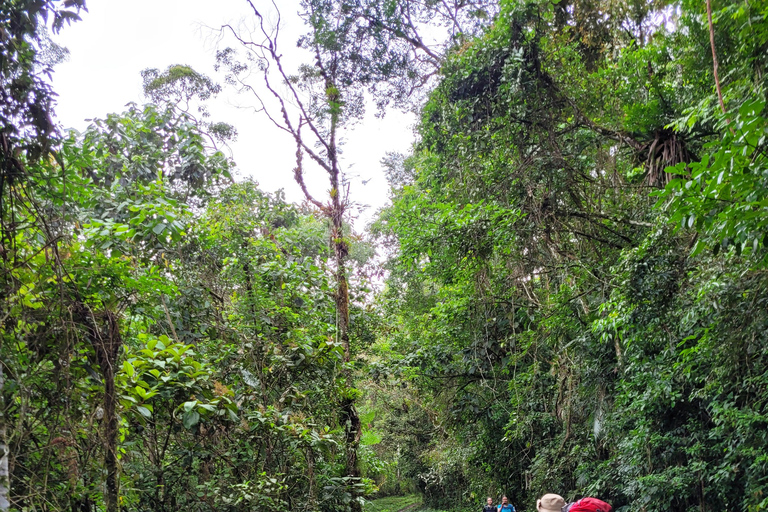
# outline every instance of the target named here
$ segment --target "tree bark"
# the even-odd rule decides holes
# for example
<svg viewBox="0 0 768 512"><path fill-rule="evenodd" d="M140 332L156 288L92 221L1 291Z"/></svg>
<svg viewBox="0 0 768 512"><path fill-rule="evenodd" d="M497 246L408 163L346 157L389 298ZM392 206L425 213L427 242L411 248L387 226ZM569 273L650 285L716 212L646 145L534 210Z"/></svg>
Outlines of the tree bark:
<svg viewBox="0 0 768 512"><path fill-rule="evenodd" d="M711 48L713 60L713 71L717 94L722 113L726 115L726 112L719 78L718 67L719 67L718 62L715 44L714 30L712 16L711 0L706 0L707 15Z"/></svg>
<svg viewBox="0 0 768 512"><path fill-rule="evenodd" d="M106 478L106 485L105 508L106 512L119 512L119 479L117 454L118 434L118 422L116 410L117 398L115 383L116 366L122 341L116 317L111 311L107 311L101 315L105 323L103 329L99 324L96 316L90 307L79 302L75 307L74 316L78 322L86 328L87 336L94 349L104 383L104 392L102 406L104 413L102 422L104 441L104 462L107 473Z"/></svg>
<svg viewBox="0 0 768 512"><path fill-rule="evenodd" d="M108 369L102 370L105 384L105 390L103 404L104 412L105 466L107 471L106 484L107 495L106 498L106 508L107 512L117 512L119 509L119 499L118 464L117 459L118 425L116 410L115 372L113 367L109 365Z"/></svg>
<svg viewBox="0 0 768 512"><path fill-rule="evenodd" d="M347 366L351 359L351 353L349 331L350 322L349 315L349 295L346 265L348 254L348 246L344 235L343 216L346 208L341 196L339 177L339 170L336 149L336 125L335 118L332 122L329 157L332 170L331 175L331 206L330 210L331 230L331 239L333 243L336 268L336 286L335 300L337 311L337 333L344 350L344 362ZM353 479L352 486L358 482L361 475L357 455L361 431L361 422L355 406L354 391L352 383L352 371L345 367L344 372L347 393L342 402L341 419L345 427L346 476ZM350 492L353 498L351 508L353 512L360 512L362 508L357 500L358 494L355 487L351 487Z"/></svg>
<svg viewBox="0 0 768 512"><path fill-rule="evenodd" d="M335 295L338 320L337 331L344 350L344 363L348 364L351 360L351 354L349 332L349 302L348 283L346 275L346 260L348 249L343 237L343 233L340 218L337 224L335 215L332 236L335 241L336 271L337 290ZM344 373L347 394L342 400L341 419L345 426L346 456L346 476L355 479L353 484L357 482L361 475L357 455L361 431L361 422L355 406L355 400L353 395L352 372L346 367ZM354 512L359 512L361 508L358 502L353 499L351 507ZM357 492L352 487L351 492L353 498L357 498Z"/></svg>
<svg viewBox="0 0 768 512"><path fill-rule="evenodd" d="M8 447L6 437L5 406L3 396L4 384L4 380L2 363L0 361L0 511L6 511L10 509L9 492L10 494L10 482L8 458Z"/></svg>

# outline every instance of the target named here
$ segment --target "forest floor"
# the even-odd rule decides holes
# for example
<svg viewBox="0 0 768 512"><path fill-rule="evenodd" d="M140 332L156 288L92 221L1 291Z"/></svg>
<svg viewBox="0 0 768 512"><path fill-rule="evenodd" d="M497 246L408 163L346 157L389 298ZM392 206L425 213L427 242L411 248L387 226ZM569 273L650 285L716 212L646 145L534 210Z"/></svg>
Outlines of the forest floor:
<svg viewBox="0 0 768 512"><path fill-rule="evenodd" d="M391 496L368 501L364 507L364 512L447 512L449 511L432 509L424 507L421 496L417 494L402 496ZM450 512L459 512L457 509Z"/></svg>
<svg viewBox="0 0 768 512"><path fill-rule="evenodd" d="M415 512L422 509L422 503L421 496L415 494L404 496L391 496L377 499L367 502L364 508L364 512Z"/></svg>

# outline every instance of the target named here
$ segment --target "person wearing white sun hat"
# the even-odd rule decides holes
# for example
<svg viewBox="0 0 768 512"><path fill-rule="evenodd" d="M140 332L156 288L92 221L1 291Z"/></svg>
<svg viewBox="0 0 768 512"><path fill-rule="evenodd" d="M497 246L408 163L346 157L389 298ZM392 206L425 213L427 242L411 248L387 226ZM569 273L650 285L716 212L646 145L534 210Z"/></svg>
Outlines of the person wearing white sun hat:
<svg viewBox="0 0 768 512"><path fill-rule="evenodd" d="M560 512L566 506L566 502L560 495L554 494L546 494L537 501L536 507L538 512Z"/></svg>
<svg viewBox="0 0 768 512"><path fill-rule="evenodd" d="M577 501L566 504L565 500L560 495L554 494L546 494L537 501L537 512L612 512L612 506L608 503L596 498L588 497L583 498Z"/></svg>

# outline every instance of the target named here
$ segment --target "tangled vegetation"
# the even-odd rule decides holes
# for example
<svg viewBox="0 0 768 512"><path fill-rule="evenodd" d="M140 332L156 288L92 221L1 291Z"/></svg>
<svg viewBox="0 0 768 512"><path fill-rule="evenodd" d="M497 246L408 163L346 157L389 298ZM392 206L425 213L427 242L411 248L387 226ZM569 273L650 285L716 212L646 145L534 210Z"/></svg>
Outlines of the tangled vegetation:
<svg viewBox="0 0 768 512"><path fill-rule="evenodd" d="M83 1L3 1L0 7L0 72L4 95L0 113L0 242L2 302L0 309L0 509L24 511L198 511L359 510L372 497L409 496L368 505L472 509L505 493L520 511L531 510L541 493L600 496L620 511L768 511L768 118L766 114L767 1L570 0L419 2L411 0L304 0L295 4L308 28L298 45L315 56L294 75L284 69L274 36L219 51L217 61L229 84L250 92L255 69L279 108L268 118L297 143L295 178L308 200L300 206L259 189L255 181L233 178L234 163L219 148L238 133L235 126L210 122L205 104L223 87L185 65L143 72L148 103L97 119L82 133L56 130L49 76L62 51L45 35L79 19ZM384 159L391 199L364 236L351 230L340 148L343 130L353 128L371 98L380 112L405 105L421 114L413 151ZM327 171L331 192L321 197L305 185L306 160ZM424 27L444 27L444 38L432 44ZM250 3L255 21L264 23L255 3Z"/></svg>

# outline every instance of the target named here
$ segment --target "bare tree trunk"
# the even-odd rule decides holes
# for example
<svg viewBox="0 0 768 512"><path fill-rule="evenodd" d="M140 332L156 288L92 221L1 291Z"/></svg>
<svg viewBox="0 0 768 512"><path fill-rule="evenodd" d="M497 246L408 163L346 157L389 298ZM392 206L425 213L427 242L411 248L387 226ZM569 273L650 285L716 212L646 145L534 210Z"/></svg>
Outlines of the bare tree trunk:
<svg viewBox="0 0 768 512"><path fill-rule="evenodd" d="M348 248L343 236L343 229L341 215L333 215L332 238L334 242L336 265L336 277L337 287L335 298L338 320L338 335L344 349L344 362L348 364L351 360L351 354L349 332L349 300L348 283L346 273L346 260L348 252ZM341 414L341 420L345 426L346 456L346 476L354 479L356 484L361 475L357 455L361 433L361 423L352 394L352 381L353 377L349 369L344 369L344 376L347 389L350 393L343 398ZM361 508L357 500L352 501L352 510L358 512ZM351 493L353 498L357 498L357 492L352 488ZM334 211L336 206L336 201L334 196Z"/></svg>
<svg viewBox="0 0 768 512"><path fill-rule="evenodd" d="M10 489L10 482L8 458L8 448L6 436L5 406L3 396L4 384L4 380L2 363L0 361L0 511L7 511L10 507L9 497Z"/></svg>
<svg viewBox="0 0 768 512"><path fill-rule="evenodd" d="M308 502L310 510L317 510L317 485L314 472L315 464L315 460L313 450L311 446L306 448L307 474L309 487L308 494Z"/></svg>
<svg viewBox="0 0 768 512"><path fill-rule="evenodd" d="M718 62L715 44L714 30L713 26L712 15L711 0L706 0L707 15L712 55L713 59L713 69L714 77L718 98L722 113L726 115L726 112L719 78L718 67L719 67Z"/></svg>
<svg viewBox="0 0 768 512"><path fill-rule="evenodd" d="M118 422L116 410L117 398L115 383L116 366L122 341L116 317L112 312L108 311L103 314L106 325L102 330L93 311L86 305L81 303L76 305L75 312L75 317L81 325L86 327L89 340L94 348L95 353L104 382L103 409L104 462L107 473L106 478L106 485L105 508L106 512L119 512L119 479L117 453L118 435Z"/></svg>
<svg viewBox="0 0 768 512"><path fill-rule="evenodd" d="M328 153L331 167L330 177L331 187L331 207L329 212L331 223L331 239L333 243L336 268L336 288L335 298L337 313L337 331L344 350L344 364L351 362L351 353L349 331L350 322L349 309L349 293L346 266L348 254L348 246L344 235L343 218L346 208L339 182L339 166L336 143L336 133L339 114L334 114L332 118ZM353 479L352 485L358 484L361 475L357 455L361 433L361 422L356 408L353 393L353 377L350 370L345 367L344 374L347 393L342 402L341 419L345 427L346 476ZM350 492L353 498L351 508L353 512L359 512L363 509L357 500L358 494L355 487L351 487ZM326 76L329 91L336 91L330 77ZM331 105L339 101L339 97L328 97Z"/></svg>
<svg viewBox="0 0 768 512"><path fill-rule="evenodd" d="M118 470L117 450L118 436L118 423L116 411L116 405L117 399L115 385L115 373L113 365L109 365L107 368L102 370L105 384L105 389L103 402L104 414L104 431L105 465L107 471L106 484L107 495L106 498L106 508L107 512L117 512L119 508L118 493L119 495Z"/></svg>

